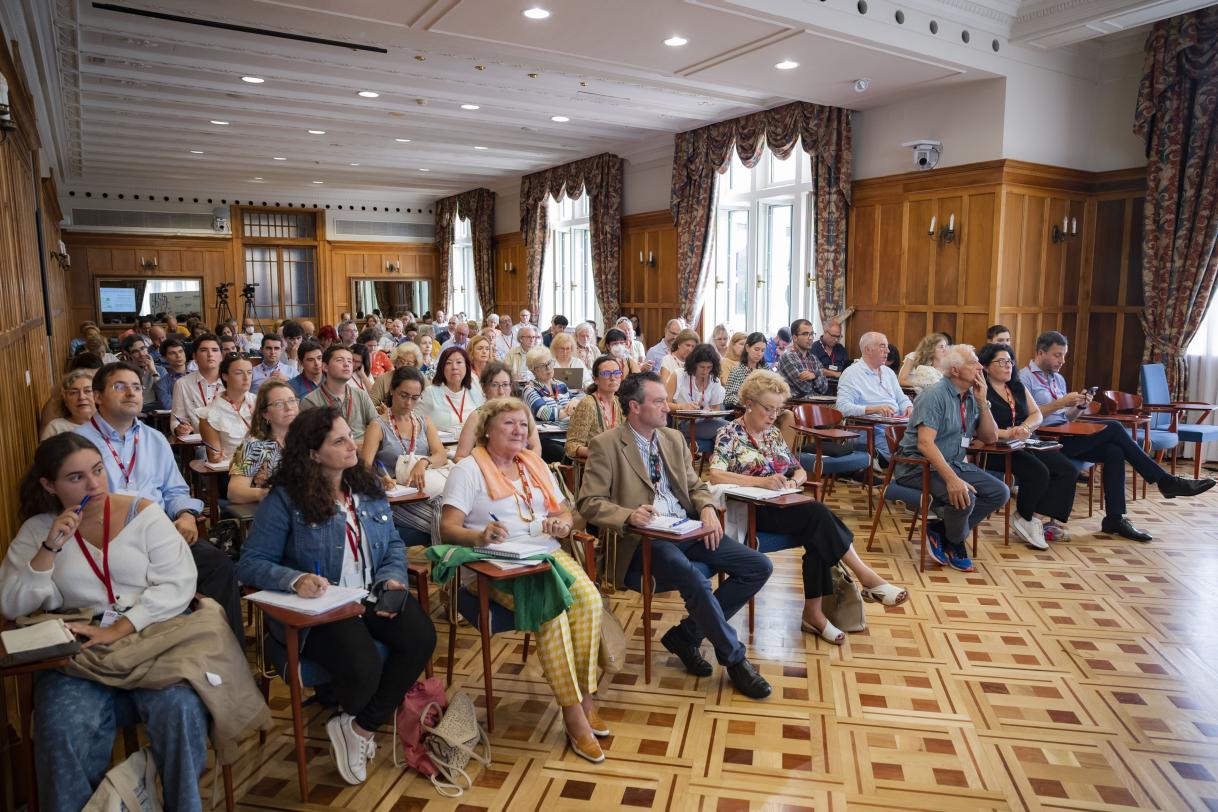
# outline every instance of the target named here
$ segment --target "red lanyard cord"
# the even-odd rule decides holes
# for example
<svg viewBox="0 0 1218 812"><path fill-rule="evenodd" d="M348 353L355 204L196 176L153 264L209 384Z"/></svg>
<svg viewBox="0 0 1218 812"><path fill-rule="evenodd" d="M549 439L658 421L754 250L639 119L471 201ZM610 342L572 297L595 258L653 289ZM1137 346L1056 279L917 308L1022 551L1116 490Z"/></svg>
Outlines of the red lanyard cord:
<svg viewBox="0 0 1218 812"><path fill-rule="evenodd" d="M108 600L111 607L115 606L116 600L113 590L108 558L108 549L110 541L110 499L108 494L105 499L103 512L102 563L100 569L92 555L88 552L87 545L78 529L74 535L82 554L95 575L105 588Z"/></svg>
<svg viewBox="0 0 1218 812"><path fill-rule="evenodd" d="M134 434L132 455L127 465L124 465L117 451L102 431L95 418L91 417L90 421L93 427L102 438L115 461L123 477L124 487L128 486L135 467L138 453L139 437L138 428L133 427Z"/></svg>

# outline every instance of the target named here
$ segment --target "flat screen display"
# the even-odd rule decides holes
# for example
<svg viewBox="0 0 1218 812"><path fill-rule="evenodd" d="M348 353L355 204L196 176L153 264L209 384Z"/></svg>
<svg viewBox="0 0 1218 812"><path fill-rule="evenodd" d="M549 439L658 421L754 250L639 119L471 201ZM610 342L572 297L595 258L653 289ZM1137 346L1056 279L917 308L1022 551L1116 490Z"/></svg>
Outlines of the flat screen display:
<svg viewBox="0 0 1218 812"><path fill-rule="evenodd" d="M136 290L128 287L103 287L99 287L99 296L100 312L105 313L119 313L132 314L137 312Z"/></svg>

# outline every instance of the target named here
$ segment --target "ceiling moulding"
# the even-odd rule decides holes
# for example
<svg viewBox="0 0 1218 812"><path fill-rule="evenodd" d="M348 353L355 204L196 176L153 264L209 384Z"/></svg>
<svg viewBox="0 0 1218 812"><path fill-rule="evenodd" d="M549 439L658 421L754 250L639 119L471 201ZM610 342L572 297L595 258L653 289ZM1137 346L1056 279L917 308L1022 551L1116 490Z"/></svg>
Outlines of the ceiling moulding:
<svg viewBox="0 0 1218 812"><path fill-rule="evenodd" d="M52 9L54 45L57 54L60 104L67 149L61 170L65 178L77 178L83 175L85 170L83 154L80 76L80 26L76 15L77 3L73 0L56 0Z"/></svg>
<svg viewBox="0 0 1218 812"><path fill-rule="evenodd" d="M1212 5L1213 0L1043 0L1026 5L1012 26L1011 41L1042 48L1055 48L1130 30L1164 19L1189 12Z"/></svg>

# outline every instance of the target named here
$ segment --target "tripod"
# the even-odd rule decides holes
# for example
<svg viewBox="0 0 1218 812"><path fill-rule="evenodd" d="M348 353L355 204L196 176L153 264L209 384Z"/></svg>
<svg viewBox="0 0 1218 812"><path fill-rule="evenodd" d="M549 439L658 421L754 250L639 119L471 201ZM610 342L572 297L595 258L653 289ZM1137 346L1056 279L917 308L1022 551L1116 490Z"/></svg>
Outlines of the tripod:
<svg viewBox="0 0 1218 812"><path fill-rule="evenodd" d="M222 324L232 319L232 312L229 305L228 289L233 283L222 283L216 287L216 311L215 324Z"/></svg>
<svg viewBox="0 0 1218 812"><path fill-rule="evenodd" d="M242 315L242 320L241 324L244 325L247 319L257 325L258 323L256 312L255 297L255 289L258 284L247 284L243 289L241 295L244 301Z"/></svg>

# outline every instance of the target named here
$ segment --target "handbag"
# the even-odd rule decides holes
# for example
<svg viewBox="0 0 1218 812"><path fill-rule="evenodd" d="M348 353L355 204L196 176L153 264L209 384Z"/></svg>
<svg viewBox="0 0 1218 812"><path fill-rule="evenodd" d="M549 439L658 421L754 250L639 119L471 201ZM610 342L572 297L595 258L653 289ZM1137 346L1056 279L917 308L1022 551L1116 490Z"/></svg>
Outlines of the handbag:
<svg viewBox="0 0 1218 812"><path fill-rule="evenodd" d="M847 568L839 562L832 569L833 593L823 598L822 609L831 623L844 632L851 633L864 631L866 627L865 611L860 589Z"/></svg>
<svg viewBox="0 0 1218 812"><path fill-rule="evenodd" d="M601 638L598 654L598 664L603 673L614 674L619 673L623 668L625 661L627 639L623 626L606 604L603 608L600 629Z"/></svg>
<svg viewBox="0 0 1218 812"><path fill-rule="evenodd" d="M489 767L491 759L490 743L486 733L478 723L472 699L465 692L457 692L451 699L438 724L431 726L421 717L420 726L426 734L425 741L427 752L439 775L431 775L431 782L443 797L458 797L472 787L472 780L466 770L471 759ZM428 704L423 711L424 717L440 705L434 702ZM477 752L480 744L483 752Z"/></svg>
<svg viewBox="0 0 1218 812"><path fill-rule="evenodd" d="M150 748L144 747L134 753L117 766L109 770L81 812L164 812L157 786L157 772Z"/></svg>
<svg viewBox="0 0 1218 812"><path fill-rule="evenodd" d="M846 456L854 452L856 448L852 439L821 439L818 449L822 457L837 458Z"/></svg>
<svg viewBox="0 0 1218 812"><path fill-rule="evenodd" d="M208 540L215 546L235 561L240 558L241 536L241 529L239 521L235 519L223 519L213 523L208 533Z"/></svg>
<svg viewBox="0 0 1218 812"><path fill-rule="evenodd" d="M434 725L439 722L447 705L446 689L443 682L438 677L431 677L410 687L394 715L395 731L393 761L395 767L410 766L421 774L431 777L438 774L438 770L428 754L424 739L423 725ZM403 748L403 758L399 761L397 748L399 742Z"/></svg>

